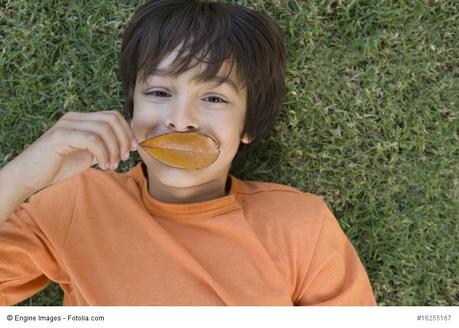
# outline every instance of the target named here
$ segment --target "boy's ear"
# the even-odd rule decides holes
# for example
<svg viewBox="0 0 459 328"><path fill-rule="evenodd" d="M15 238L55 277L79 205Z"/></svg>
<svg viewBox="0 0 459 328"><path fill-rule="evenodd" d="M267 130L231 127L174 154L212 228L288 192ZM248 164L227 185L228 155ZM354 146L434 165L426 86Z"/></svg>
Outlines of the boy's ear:
<svg viewBox="0 0 459 328"><path fill-rule="evenodd" d="M252 142L253 140L254 139L250 136L248 135L250 134L245 133L242 139L241 140L243 143L248 144Z"/></svg>

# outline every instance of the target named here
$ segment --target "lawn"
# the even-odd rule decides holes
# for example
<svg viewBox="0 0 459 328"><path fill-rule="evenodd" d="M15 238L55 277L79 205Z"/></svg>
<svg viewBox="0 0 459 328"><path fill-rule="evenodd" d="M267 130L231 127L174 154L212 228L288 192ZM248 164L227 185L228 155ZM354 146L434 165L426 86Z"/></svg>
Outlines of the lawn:
<svg viewBox="0 0 459 328"><path fill-rule="evenodd" d="M368 272L379 305L459 305L459 119L458 115L459 75L459 6L457 1L279 1L234 1L265 12L274 18L285 32L288 46L288 93L275 126L260 146L231 172L238 178L286 184L324 197L357 251ZM12 160L68 111L97 111L122 108L121 82L115 77L122 33L130 16L143 1L110 0L98 1L52 1L0 0L0 167ZM62 305L62 290L52 282L46 289L18 305ZM137 155L117 168L120 173L130 169L141 158Z"/></svg>

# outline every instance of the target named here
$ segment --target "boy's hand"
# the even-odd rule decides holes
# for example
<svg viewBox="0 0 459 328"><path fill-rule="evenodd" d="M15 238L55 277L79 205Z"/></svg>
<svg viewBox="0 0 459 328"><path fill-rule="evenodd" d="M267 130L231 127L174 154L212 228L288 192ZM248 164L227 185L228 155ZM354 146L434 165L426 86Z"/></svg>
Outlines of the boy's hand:
<svg viewBox="0 0 459 328"><path fill-rule="evenodd" d="M129 156L129 150L134 151L138 148L134 134L129 125L119 111L106 111L85 113L75 112L68 112L40 137L20 154L5 166L10 166L11 174L15 175L14 180L23 191L30 194L60 181L73 177L89 167L95 164L104 169L117 169L113 164L121 160L127 160Z"/></svg>

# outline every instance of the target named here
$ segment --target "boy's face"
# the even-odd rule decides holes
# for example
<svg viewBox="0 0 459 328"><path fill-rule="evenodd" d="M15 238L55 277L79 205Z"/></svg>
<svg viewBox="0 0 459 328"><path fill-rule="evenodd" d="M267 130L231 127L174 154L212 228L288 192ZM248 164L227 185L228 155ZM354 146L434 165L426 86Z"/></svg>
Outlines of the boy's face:
<svg viewBox="0 0 459 328"><path fill-rule="evenodd" d="M174 132L197 132L214 138L219 145L220 154L216 161L208 167L202 169L190 170L170 167L150 157L143 149L138 149L139 153L147 167L149 175L164 188L181 188L194 187L205 184L225 183L231 164L241 141L247 143L251 142L249 135L241 136L246 112L246 88L242 89L233 71L229 78L235 83L236 90L227 82L217 86L216 82L199 83L191 79L204 69L205 64L201 63L176 77L153 75L149 77L146 84L138 79L135 86L133 115L131 126L139 143L154 136ZM158 69L166 69L174 59L177 54L176 50L161 62ZM216 76L224 76L229 66L226 62Z"/></svg>

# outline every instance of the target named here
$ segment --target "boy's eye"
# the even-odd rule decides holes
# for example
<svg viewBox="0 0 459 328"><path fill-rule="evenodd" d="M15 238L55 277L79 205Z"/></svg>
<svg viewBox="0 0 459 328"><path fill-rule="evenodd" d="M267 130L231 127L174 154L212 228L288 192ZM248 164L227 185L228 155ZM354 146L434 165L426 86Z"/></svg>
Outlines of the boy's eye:
<svg viewBox="0 0 459 328"><path fill-rule="evenodd" d="M162 97L167 97L171 96L167 93L163 91L152 91L145 94L148 95ZM209 102L213 103L226 103L228 102L219 97L211 96L203 99L209 99L213 100Z"/></svg>
<svg viewBox="0 0 459 328"><path fill-rule="evenodd" d="M156 93L157 94L161 93L162 94L169 95L165 92L161 91L152 91L145 94L155 96L154 94ZM159 97L161 97L160 95Z"/></svg>
<svg viewBox="0 0 459 328"><path fill-rule="evenodd" d="M212 96L206 98L209 99L220 100L218 101L216 102L218 103L226 103L228 102L218 97ZM213 102L212 100L211 102Z"/></svg>

